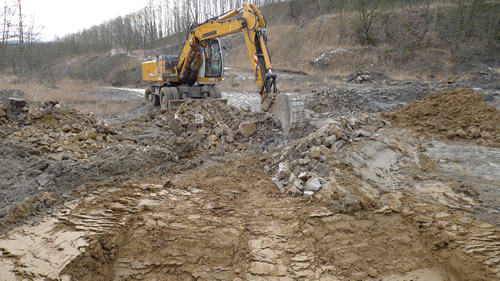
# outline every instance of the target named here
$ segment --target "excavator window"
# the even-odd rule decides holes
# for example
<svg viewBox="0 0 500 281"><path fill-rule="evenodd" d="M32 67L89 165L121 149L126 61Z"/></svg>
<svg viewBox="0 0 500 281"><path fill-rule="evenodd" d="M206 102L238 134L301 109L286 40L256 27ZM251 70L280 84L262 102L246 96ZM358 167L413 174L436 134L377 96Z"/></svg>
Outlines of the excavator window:
<svg viewBox="0 0 500 281"><path fill-rule="evenodd" d="M222 77L222 57L221 52L220 45L218 40L212 40L205 49L205 66L206 64L205 75L207 77Z"/></svg>

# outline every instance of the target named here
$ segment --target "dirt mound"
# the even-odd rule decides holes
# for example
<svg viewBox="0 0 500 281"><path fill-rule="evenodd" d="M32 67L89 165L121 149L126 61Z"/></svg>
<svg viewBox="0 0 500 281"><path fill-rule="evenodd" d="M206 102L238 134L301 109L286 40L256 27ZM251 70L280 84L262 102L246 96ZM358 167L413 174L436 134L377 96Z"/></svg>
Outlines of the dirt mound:
<svg viewBox="0 0 500 281"><path fill-rule="evenodd" d="M65 106L56 101L50 101L42 103L33 103L29 104L22 99L16 98L9 98L9 102L7 106L0 106L0 131L3 136L9 136L22 142L30 143L48 157L54 160L60 160L72 157L83 159L88 157L88 155L93 154L104 148L107 143L112 142L111 134L113 133L108 125L101 121L97 121L92 114L81 113Z"/></svg>
<svg viewBox="0 0 500 281"><path fill-rule="evenodd" d="M222 102L206 100L188 100L179 107L173 116L167 112L156 117L156 125L172 131L176 136L173 142L181 157L191 157L197 152L203 152L207 151L211 154L218 155L222 155L226 152L243 151L248 149L254 139L261 139L267 134L278 131L271 116L267 114L254 112L244 109L222 104Z"/></svg>
<svg viewBox="0 0 500 281"><path fill-rule="evenodd" d="M410 128L426 134L438 134L453 139L467 139L472 140L482 145L500 147L500 112L494 107L486 103L482 98L481 94L474 93L472 89L458 89L433 93L421 102L413 101L397 112L387 114L383 115L394 123L397 126Z"/></svg>

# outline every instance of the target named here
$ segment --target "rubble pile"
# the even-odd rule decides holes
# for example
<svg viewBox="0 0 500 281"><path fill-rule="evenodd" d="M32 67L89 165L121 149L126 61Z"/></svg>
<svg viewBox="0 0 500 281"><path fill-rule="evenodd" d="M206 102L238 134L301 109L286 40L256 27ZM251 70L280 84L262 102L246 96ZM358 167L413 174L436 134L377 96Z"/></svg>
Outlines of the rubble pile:
<svg viewBox="0 0 500 281"><path fill-rule="evenodd" d="M305 97L305 107L317 113L321 113L324 117L356 116L362 113L373 113L383 111L392 110L392 108L401 106L413 100L420 100L436 90L433 86L425 83L414 83L410 85L397 85L390 87L370 88L359 86L339 86L331 88L329 87L314 89L312 95Z"/></svg>
<svg viewBox="0 0 500 281"><path fill-rule="evenodd" d="M451 139L465 139L472 140L482 145L500 147L500 112L493 106L487 104L483 99L481 94L474 93L472 89L459 89L440 92L436 92L430 95L421 102L413 101L400 110L395 112L382 115L397 126L410 128L430 136L439 135L447 137Z"/></svg>
<svg viewBox="0 0 500 281"><path fill-rule="evenodd" d="M207 151L214 155L222 155L226 152L241 151L247 150L253 138L257 138L262 131L271 131L274 126L274 122L269 114L253 112L249 110L226 105L218 101L202 100L204 101L192 99L185 102L178 108L173 117L166 114L161 114L156 117L156 125L166 128L172 131L176 136L169 142L174 147L171 149L179 151L181 157L191 157L197 152Z"/></svg>
<svg viewBox="0 0 500 281"><path fill-rule="evenodd" d="M296 195L310 196L319 191L331 175L331 165L334 160L333 155L346 144L358 142L365 138L373 137L379 129L385 126L387 123L364 114L362 116L349 118L343 118L331 124L326 128L313 133L306 137L298 140L282 148L280 153L273 154L273 164L269 169L276 171L273 178L273 182L278 186L281 191Z"/></svg>
<svg viewBox="0 0 500 281"><path fill-rule="evenodd" d="M66 107L56 101L49 101L41 103L33 103L29 104L23 99L10 97L8 104L0 106L0 135L7 136L22 142L30 143L44 155L49 159L58 161L71 158L83 159L87 158L90 154L96 153L102 149L109 143L114 141L111 136L113 133L109 126L102 121L97 121L93 115L81 113L75 110Z"/></svg>
<svg viewBox="0 0 500 281"><path fill-rule="evenodd" d="M378 72L362 71L356 71L343 79L344 82L349 82L361 84L364 83L372 83L378 81L383 81L387 82L390 78L383 74Z"/></svg>

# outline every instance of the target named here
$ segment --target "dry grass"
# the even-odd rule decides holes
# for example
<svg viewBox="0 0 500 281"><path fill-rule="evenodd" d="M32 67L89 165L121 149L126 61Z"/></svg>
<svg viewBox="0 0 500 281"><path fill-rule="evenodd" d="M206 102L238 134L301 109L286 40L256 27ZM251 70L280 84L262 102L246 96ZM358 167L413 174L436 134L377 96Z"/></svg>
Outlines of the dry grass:
<svg viewBox="0 0 500 281"><path fill-rule="evenodd" d="M73 108L82 112L93 113L98 115L119 113L124 112L135 106L137 102L120 102L112 101L106 96L95 94L96 91L106 86L99 82L89 82L66 79L59 81L54 85L47 85L42 83L38 83L34 81L27 81L20 83L15 83L16 79L14 76L0 76L0 90L13 89L21 89L25 94L26 100L38 102L51 101L57 100L69 107Z"/></svg>

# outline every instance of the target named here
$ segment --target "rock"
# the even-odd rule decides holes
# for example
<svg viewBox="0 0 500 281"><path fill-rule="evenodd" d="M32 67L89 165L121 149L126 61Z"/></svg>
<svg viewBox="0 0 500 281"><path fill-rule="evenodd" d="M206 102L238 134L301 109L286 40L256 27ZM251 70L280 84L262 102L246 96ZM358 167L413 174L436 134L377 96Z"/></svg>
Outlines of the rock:
<svg viewBox="0 0 500 281"><path fill-rule="evenodd" d="M314 170L319 176L323 177L327 177L329 176L331 171L329 166L325 164L321 163L319 163L315 166Z"/></svg>
<svg viewBox="0 0 500 281"><path fill-rule="evenodd" d="M328 137L323 141L323 145L329 148L336 142L337 138L335 135L333 135Z"/></svg>
<svg viewBox="0 0 500 281"><path fill-rule="evenodd" d="M337 138L335 139L340 139L343 133L342 129L336 125L332 125L328 128L327 133L327 134L331 136L335 136Z"/></svg>
<svg viewBox="0 0 500 281"><path fill-rule="evenodd" d="M308 174L305 172L301 172L298 177L298 178L302 180L306 180L308 178Z"/></svg>
<svg viewBox="0 0 500 281"><path fill-rule="evenodd" d="M27 103L24 99L20 98L9 97L9 104L13 107L22 108L26 106L27 104Z"/></svg>
<svg viewBox="0 0 500 281"><path fill-rule="evenodd" d="M354 135L355 138L360 137L371 137L372 134L364 130L357 130Z"/></svg>
<svg viewBox="0 0 500 281"><path fill-rule="evenodd" d="M53 128L55 128L59 127L60 121L56 119L54 115L50 114L45 114L44 116L43 114L43 119L44 123L45 123L49 126Z"/></svg>
<svg viewBox="0 0 500 281"><path fill-rule="evenodd" d="M481 133L481 130L479 128L475 127L469 129L469 133L473 138L477 138L480 137Z"/></svg>
<svg viewBox="0 0 500 281"><path fill-rule="evenodd" d="M467 134L463 129L458 129L456 132L456 136L457 134L460 138L464 138L468 135Z"/></svg>
<svg viewBox="0 0 500 281"><path fill-rule="evenodd" d="M52 180L52 176L51 175L47 173L44 173L37 177L37 181L40 186L45 186Z"/></svg>
<svg viewBox="0 0 500 281"><path fill-rule="evenodd" d="M279 180L281 180L287 178L291 175L291 172L289 168L289 164L286 162L280 162L278 166L278 171L276 175Z"/></svg>
<svg viewBox="0 0 500 281"><path fill-rule="evenodd" d="M316 192L320 190L322 185L318 177L311 177L306 183L304 187L304 191L311 191Z"/></svg>
<svg viewBox="0 0 500 281"><path fill-rule="evenodd" d="M330 155L330 149L323 145L322 145L319 147L322 155L326 156Z"/></svg>
<svg viewBox="0 0 500 281"><path fill-rule="evenodd" d="M171 121L170 119L169 125L170 129L178 136L179 136L184 132L184 128L181 123L174 119L172 119Z"/></svg>
<svg viewBox="0 0 500 281"><path fill-rule="evenodd" d="M321 151L320 147L316 146L314 147L312 147L311 150L310 155L312 159L319 159L321 155Z"/></svg>
<svg viewBox="0 0 500 281"><path fill-rule="evenodd" d="M0 130L0 139L4 139L7 135L7 133L2 130Z"/></svg>
<svg viewBox="0 0 500 281"><path fill-rule="evenodd" d="M0 117L5 117L7 114L4 108L2 108L4 107L0 105Z"/></svg>
<svg viewBox="0 0 500 281"><path fill-rule="evenodd" d="M254 123L255 122L242 122L239 126L239 131L240 133L243 137L248 138L254 135L256 131L256 127Z"/></svg>
<svg viewBox="0 0 500 281"><path fill-rule="evenodd" d="M218 139L216 135L211 135L208 137L207 138L208 141L211 146L215 146L217 142Z"/></svg>
<svg viewBox="0 0 500 281"><path fill-rule="evenodd" d="M310 161L310 159L306 158L302 158L298 160L298 163L301 165L307 165Z"/></svg>
<svg viewBox="0 0 500 281"><path fill-rule="evenodd" d="M304 190L303 181L299 179L295 179L292 185L293 186L297 189L301 191Z"/></svg>
<svg viewBox="0 0 500 281"><path fill-rule="evenodd" d="M95 128L91 128L93 129L84 130L82 131L78 134L79 140L84 140L95 139L98 135L98 134Z"/></svg>
<svg viewBox="0 0 500 281"><path fill-rule="evenodd" d="M64 124L61 128L62 131L64 132L68 132L72 130L71 126L67 124Z"/></svg>
<svg viewBox="0 0 500 281"><path fill-rule="evenodd" d="M371 77L370 75L361 75L361 77L363 80L364 81L368 81L372 78Z"/></svg>
<svg viewBox="0 0 500 281"><path fill-rule="evenodd" d="M84 128L79 124L77 123L73 123L71 126L77 133L79 132Z"/></svg>
<svg viewBox="0 0 500 281"><path fill-rule="evenodd" d="M228 134L226 138L227 142L229 143L233 143L234 141L234 136L232 134Z"/></svg>
<svg viewBox="0 0 500 281"><path fill-rule="evenodd" d="M49 160L58 161L62 161L63 159L63 154L61 153L50 153L52 154L48 154L48 156L47 156Z"/></svg>
<svg viewBox="0 0 500 281"><path fill-rule="evenodd" d="M313 191L304 191L303 194L304 196L309 197L314 195L316 193Z"/></svg>

